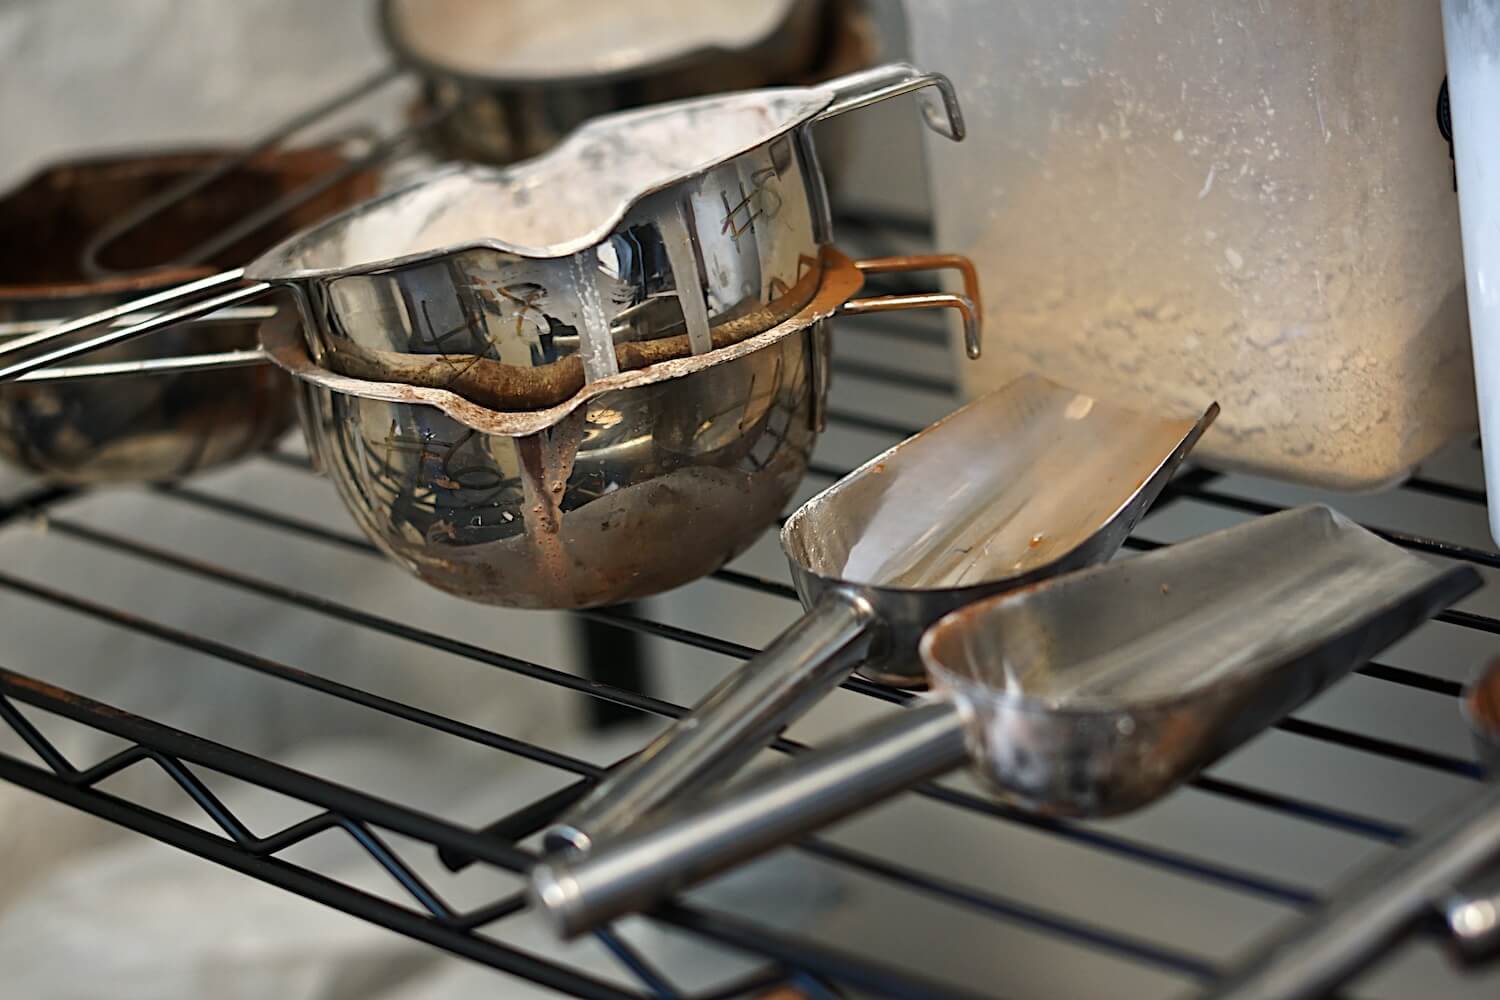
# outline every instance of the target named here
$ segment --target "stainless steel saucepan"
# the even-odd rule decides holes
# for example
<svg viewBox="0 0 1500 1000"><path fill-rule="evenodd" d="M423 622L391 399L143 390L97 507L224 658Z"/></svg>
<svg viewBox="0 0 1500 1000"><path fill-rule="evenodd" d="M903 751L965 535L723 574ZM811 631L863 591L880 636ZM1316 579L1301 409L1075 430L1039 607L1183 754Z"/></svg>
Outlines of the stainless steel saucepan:
<svg viewBox="0 0 1500 1000"><path fill-rule="evenodd" d="M259 156L267 154L399 81L421 84L403 127L373 119L357 129L369 143L359 158L283 193L276 204L255 208L233 224L242 232L258 227L287 208L316 196L357 171L377 169L409 175L423 158L408 155L422 148L439 160L506 164L544 153L584 121L603 114L670 101L744 89L813 83L842 76L870 66L879 47L874 26L861 0L770 0L747 7L731 0L642 0L625 6L609 0L572 0L564 17L537 0L381 0L378 19L395 61L280 123L248 144L245 151L183 178L149 202L129 206L101 227L85 252L85 270L96 276L108 272L107 247L160 219L162 212ZM837 122L819 137L836 173L849 137ZM203 247L183 247L183 263L198 263L213 255Z"/></svg>
<svg viewBox="0 0 1500 1000"><path fill-rule="evenodd" d="M548 834L551 846L587 849L630 827L659 808L731 774L855 669L880 682L910 685L924 680L915 649L923 630L942 615L984 597L1107 559L1114 554L1215 415L1214 407L1197 419L1167 419L1123 409L1030 375L982 397L877 457L804 504L783 527L781 541L807 614L762 652L728 677L636 757L618 767Z"/></svg>
<svg viewBox="0 0 1500 1000"><path fill-rule="evenodd" d="M628 112L592 121L544 157L504 169L456 166L359 207L286 241L245 268L205 279L134 306L170 311L147 322L44 351L0 368L0 381L256 298L278 285L298 295L310 350L318 363L362 377L380 374L389 354L421 356L453 369L477 358L521 367L544 367L577 356L588 382L617 373L617 346L626 338L645 340L684 335L693 354L708 354L729 331L740 338L777 326L809 303L821 279L821 246L829 242L831 223L810 133L811 124L899 94L936 88L943 100L926 106L927 122L956 140L964 135L961 114L946 78L895 63L816 87L754 91ZM0 347L0 356L30 352L120 314L117 310ZM529 397L512 408L531 409L548 404Z"/></svg>
<svg viewBox="0 0 1500 1000"><path fill-rule="evenodd" d="M441 107L453 110L426 135L443 157L502 164L541 154L588 118L636 107L716 93L828 78L866 66L872 48L866 19L852 0L765 0L749 5L733 0L572 0L564 17L546 0L381 0L381 33L398 61L421 76L424 91L416 113L424 116Z"/></svg>
<svg viewBox="0 0 1500 1000"><path fill-rule="evenodd" d="M109 221L224 160L227 154L205 151L98 158L53 165L0 199L0 345L14 343L79 315L131 303L145 294L170 289L213 273L209 266L172 266L182 252L315 178L332 176L347 160L333 149L317 148L252 157L197 194L176 202L156 224L114 244L104 259L108 275L91 274L86 260L90 238ZM274 369L206 371L160 368L150 375L118 380L4 386L0 391L0 456L50 480L74 483L172 480L257 450L273 442L292 421L292 386ZM256 346L256 328L271 309L255 305L168 331L151 340L116 344L97 358L104 365L134 369L204 350L246 351ZM272 219L269 227L220 245L212 260L217 266L242 261L290 233L374 193L371 175L356 173Z"/></svg>
<svg viewBox="0 0 1500 1000"><path fill-rule="evenodd" d="M533 896L561 932L569 936L655 902L668 894L968 761L1000 795L1034 810L1063 815L1111 815L1144 806L1257 733L1481 583L1473 567L1438 568L1321 507L1306 507L1254 520L1212 535L999 595L948 615L922 637L921 655L940 696L861 728L847 738L750 777L726 792L677 809L588 852L549 859L533 869ZM1270 998L1294 994L1271 991L1245 994Z"/></svg>
<svg viewBox="0 0 1500 1000"><path fill-rule="evenodd" d="M526 412L499 412L475 402L463 390L354 378L315 363L291 315L283 316L262 331L264 350L299 381L306 437L316 461L335 484L361 529L400 564L429 584L474 600L515 607L565 608L622 602L668 589L712 571L743 551L781 511L803 477L819 427L827 370L825 322L838 313L951 304L978 320L966 297L941 294L857 298L863 266L825 248L821 282L810 303L776 327L697 356L670 340L617 345L618 374L582 386L562 403ZM878 270L929 263L923 258L873 263ZM523 368L508 373L516 378L539 370Z"/></svg>

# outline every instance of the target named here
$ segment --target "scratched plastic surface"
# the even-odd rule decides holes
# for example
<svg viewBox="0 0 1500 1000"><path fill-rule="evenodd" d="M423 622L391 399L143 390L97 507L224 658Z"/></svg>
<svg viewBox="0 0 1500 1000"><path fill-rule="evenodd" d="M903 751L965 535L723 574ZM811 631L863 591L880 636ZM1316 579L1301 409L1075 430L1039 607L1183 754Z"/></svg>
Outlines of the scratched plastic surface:
<svg viewBox="0 0 1500 1000"><path fill-rule="evenodd" d="M907 0L914 55L950 74L968 113L971 137L959 150L928 143L938 243L974 258L989 299L1004 306L979 363L959 367L967 392L977 395L1028 369L1126 406L1185 413L1217 398L1224 411L1197 452L1216 464L1345 490L1387 486L1475 421L1453 167L1434 112L1445 71L1438 4L1330 4L1320 0Z"/></svg>

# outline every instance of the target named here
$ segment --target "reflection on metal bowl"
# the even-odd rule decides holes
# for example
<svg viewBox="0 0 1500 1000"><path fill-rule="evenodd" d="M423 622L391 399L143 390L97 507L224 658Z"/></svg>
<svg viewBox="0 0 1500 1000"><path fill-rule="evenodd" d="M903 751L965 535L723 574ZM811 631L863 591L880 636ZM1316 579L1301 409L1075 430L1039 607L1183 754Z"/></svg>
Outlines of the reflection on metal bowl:
<svg viewBox="0 0 1500 1000"><path fill-rule="evenodd" d="M584 383L562 401L533 410L497 410L474 399L481 392L522 385L542 368L525 368L471 384L450 373L445 384L375 381L320 364L311 357L300 316L284 311L260 329L263 355L298 379L305 436L314 460L333 481L360 528L402 566L440 589L482 602L522 608L575 608L639 599L707 574L741 553L780 512L804 474L824 414L829 352L827 321L836 314L947 306L962 311L977 351L980 309L968 262L942 255L854 262L828 246L820 251L822 279L807 306L774 327L695 356L676 337L615 345L617 373ZM926 270L953 266L965 273L968 296L929 293L855 299L866 272Z"/></svg>
<svg viewBox="0 0 1500 1000"><path fill-rule="evenodd" d="M821 397L812 356L825 342L818 325L735 360L664 382L608 392L593 398L549 429L518 438L473 430L431 406L363 398L304 383L306 429L322 464L364 532L416 576L443 590L486 603L529 608L571 608L617 603L666 590L711 572L742 552L781 511L805 472L815 438L815 400Z"/></svg>
<svg viewBox="0 0 1500 1000"><path fill-rule="evenodd" d="M48 168L0 201L0 338L18 336L211 273L219 265L244 259L271 242L373 191L373 179L360 175L320 195L224 251L202 268L159 266L281 194L337 166L340 156L320 148L266 157L178 204L155 222L116 242L102 262L112 273L97 277L84 273L84 246L100 227L185 178L216 163L223 153L193 153L85 161ZM293 394L283 373L264 367L0 386L0 457L56 482L170 481L261 449L288 428ZM239 316L175 328L97 353L92 360L109 363L254 347L261 310L245 310Z"/></svg>
<svg viewBox="0 0 1500 1000"><path fill-rule="evenodd" d="M168 482L266 448L288 428L292 415L292 389L282 372L265 366L233 370L12 385L0 389L0 457L53 481L78 484L129 481ZM254 322L242 322L175 328L146 340L118 346L93 355L100 362L134 361L202 351L239 349L254 343Z"/></svg>
<svg viewBox="0 0 1500 1000"><path fill-rule="evenodd" d="M253 261L244 274L251 279L296 287L304 299L305 332L315 360L337 370L388 381L417 380L409 368L381 371L379 359L391 353L426 356L444 376L482 360L511 368L550 368L572 357L588 383L619 373L615 347L682 332L694 356L712 352L731 326L739 338L777 326L811 301L821 280L821 249L832 226L811 134L812 124L903 94L921 92L927 124L957 141L964 135L961 111L947 79L905 64L891 64L814 87L744 92L621 113L589 121L546 155L506 168L451 166L305 230ZM507 393L513 408L549 405L549 401Z"/></svg>

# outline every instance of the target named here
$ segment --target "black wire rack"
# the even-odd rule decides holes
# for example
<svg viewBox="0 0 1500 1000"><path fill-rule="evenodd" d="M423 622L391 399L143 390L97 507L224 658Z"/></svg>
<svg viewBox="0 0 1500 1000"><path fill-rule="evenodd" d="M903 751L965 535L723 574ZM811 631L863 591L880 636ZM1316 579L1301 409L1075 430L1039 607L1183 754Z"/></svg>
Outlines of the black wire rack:
<svg viewBox="0 0 1500 1000"><path fill-rule="evenodd" d="M269 884L528 981L579 997L694 996L699 1000L746 995L792 979L813 995L827 987L902 998L1016 995L1006 983L957 983L872 948L836 944L693 900L665 904L646 919L756 960L753 971L691 994L618 932L602 931L597 940L620 964L617 978L584 973L561 957L521 949L503 940L505 924L528 910L519 882L479 904L459 906L415 870L411 851L435 849L454 867L522 874L536 858L515 836L535 829L557 805L555 793L520 802L494 828L464 824L115 707L11 669L0 669L0 716L30 750L0 754L0 778ZM686 708L646 690L647 672L629 661L665 644L736 661L757 652L709 622L691 629L661 619L650 604L575 613L609 670L590 675L513 655L503 642L475 644L297 584L113 529L72 513L85 494L44 485L0 504L0 542L39 522L47 545L70 545L328 619L351 633L373 633L572 693L581 703L628 716L675 718ZM1020 933L1050 938L1161 974L1180 988L1206 984L1222 973L1230 946L1208 954L1082 910L1068 911L958 876L942 876L895 853L854 847L835 837L814 835L794 848L824 865L896 888L949 911L963 935L980 942ZM511 736L309 671L178 625L127 611L0 564L0 589L9 594L0 622L41 605L345 703L560 772L566 784L597 780L605 768L552 746ZM1070 822L1034 816L952 782L924 785L905 797L949 816L1025 830L1071 845L1123 877L1187 880L1265 905L1287 920L1322 901L1327 889L1317 881L1118 825ZM866 455L919 428L879 402L888 394L923 396L930 410L950 407L958 392L947 369L942 326L900 317L870 317L840 330L830 436L844 435L842 463L818 454L807 487L820 488ZM1218 767L1183 791L1231 805L1272 831L1311 828L1331 831L1363 850L1400 845L1411 823L1324 800L1290 782L1254 781ZM305 545L380 559L375 548L349 529L190 483L147 491L164 504L272 530ZM1358 756L1468 784L1482 775L1468 755L1301 714L1280 724L1280 732ZM1177 478L1128 546L1142 550L1168 543L1157 529L1170 509L1192 507L1208 520L1262 515L1286 505L1238 487L1245 480L1194 467ZM400 886L400 896L381 896L286 857L298 844L333 830L342 831ZM1358 671L1390 697L1456 700L1470 662L1423 669L1381 661ZM312 814L280 829L264 829L229 806L213 787L227 777L306 803ZM158 767L211 821L195 823L104 787L129 767ZM838 221L840 236L879 252L926 241L925 221L849 210ZM1399 490L1432 523L1483 508L1483 491L1450 479L1418 475ZM1384 537L1421 553L1495 570L1500 554L1422 532L1375 526ZM785 576L746 571L739 563L692 587L726 586L784 602L787 619L796 614L796 597ZM50 734L61 719L123 740L122 749L94 762L68 759ZM1472 610L1451 610L1425 629L1458 629L1481 640L1500 633L1500 620ZM853 678L841 696L901 704L911 696ZM286 450L257 461L281 475L313 476L306 458ZM805 746L783 738L775 749L794 754Z"/></svg>

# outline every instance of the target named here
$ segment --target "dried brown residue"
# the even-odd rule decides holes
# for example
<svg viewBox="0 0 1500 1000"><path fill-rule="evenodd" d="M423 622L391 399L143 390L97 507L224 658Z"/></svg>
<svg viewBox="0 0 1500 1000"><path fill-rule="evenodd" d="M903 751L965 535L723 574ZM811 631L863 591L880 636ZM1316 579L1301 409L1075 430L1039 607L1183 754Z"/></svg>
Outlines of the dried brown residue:
<svg viewBox="0 0 1500 1000"><path fill-rule="evenodd" d="M415 354L369 349L341 339L332 344L324 360L331 370L351 377L446 390L489 409L504 412L528 411L559 405L583 389L586 381L581 357L576 355L538 366L513 365L470 354ZM796 315L818 287L823 270L812 268L773 302L720 321L710 331L714 350L730 347L777 326ZM693 355L686 333L649 340L616 344L614 350L619 371L634 371Z"/></svg>
<svg viewBox="0 0 1500 1000"><path fill-rule="evenodd" d="M561 535L563 520L562 502L568 480L571 476L586 423L584 411L575 412L550 429L515 440L520 463L523 496L522 517L541 589L553 594L555 599L566 602L564 595L570 591L568 557Z"/></svg>
<svg viewBox="0 0 1500 1000"><path fill-rule="evenodd" d="M603 394L687 377L714 366L739 360L808 330L813 324L832 315L860 289L863 279L853 262L833 248L823 248L824 273L812 301L781 324L706 355L676 357L638 369L623 369L620 373L582 385L580 389L555 405L530 410L499 410L477 403L451 390L380 379L367 379L317 364L309 357L297 317L289 312L261 325L260 344L275 365L305 382L337 394L393 402L433 406L460 423L481 433L520 437L553 426L589 400ZM724 333L731 334L733 329L723 323Z"/></svg>

